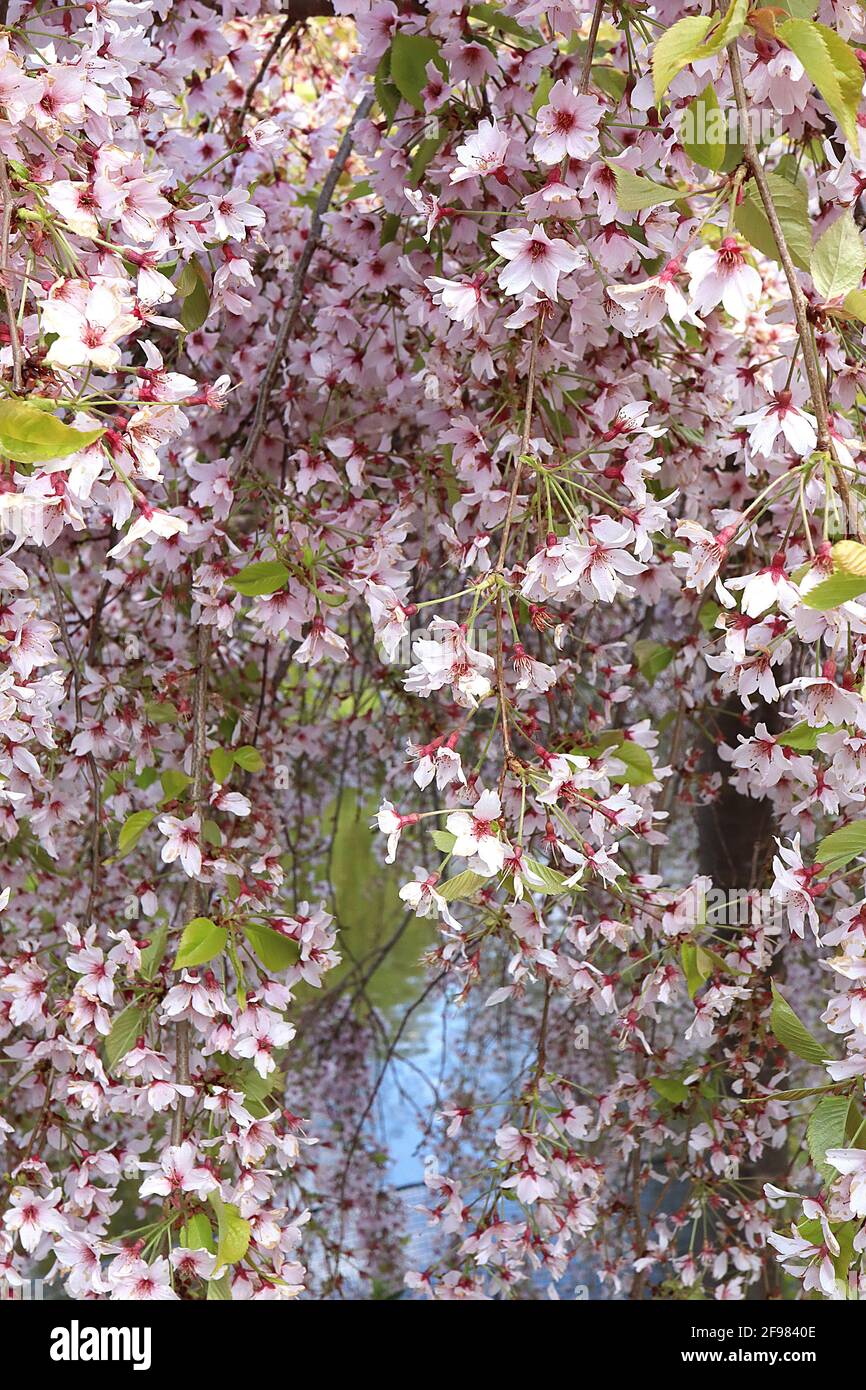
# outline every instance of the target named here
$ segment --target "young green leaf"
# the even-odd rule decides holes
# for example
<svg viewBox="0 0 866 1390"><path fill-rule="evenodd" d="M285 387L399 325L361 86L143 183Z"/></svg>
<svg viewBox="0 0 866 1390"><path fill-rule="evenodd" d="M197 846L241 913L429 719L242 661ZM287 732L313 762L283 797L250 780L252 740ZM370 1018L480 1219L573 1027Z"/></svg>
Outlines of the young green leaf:
<svg viewBox="0 0 866 1390"><path fill-rule="evenodd" d="M245 567L235 576L227 581L237 592L246 597L253 597L272 594L285 587L289 577L289 571L281 561L271 560L251 564Z"/></svg>
<svg viewBox="0 0 866 1390"><path fill-rule="evenodd" d="M774 172L766 175L773 203L792 258L799 269L808 270L812 251L812 234L807 193L803 187ZM743 237L757 250L767 257L779 261L778 248L755 183L750 180L745 186L743 199L735 212L735 225Z"/></svg>
<svg viewBox="0 0 866 1390"><path fill-rule="evenodd" d="M251 1231L249 1222L242 1217L234 1205L224 1202L217 1192L210 1192L209 1199L216 1213L218 1225L217 1242L217 1269L242 1260L249 1246Z"/></svg>
<svg viewBox="0 0 866 1390"><path fill-rule="evenodd" d="M786 747L798 750L810 751L817 747L817 738L821 730L806 723L802 722L794 726L788 731L776 737L776 742Z"/></svg>
<svg viewBox="0 0 866 1390"><path fill-rule="evenodd" d="M694 943L686 941L682 943L680 952L681 962L690 999L694 997L697 992L709 977L712 972L712 967L707 968L708 962L698 959L698 949Z"/></svg>
<svg viewBox="0 0 866 1390"><path fill-rule="evenodd" d="M137 1004L130 1004L115 1018L104 1044L106 1063L109 1071L115 1071L119 1063L135 1044L136 1040L144 1031L146 1012Z"/></svg>
<svg viewBox="0 0 866 1390"><path fill-rule="evenodd" d="M193 780L188 774L178 769L169 769L160 774L160 779L163 791L163 800L176 800L179 796Z"/></svg>
<svg viewBox="0 0 866 1390"><path fill-rule="evenodd" d="M789 1051L809 1062L820 1064L826 1060L827 1056L826 1050L808 1030L775 985L773 983L770 1019L771 1030L779 1042Z"/></svg>
<svg viewBox="0 0 866 1390"><path fill-rule="evenodd" d="M71 455L99 440L105 432L102 428L80 431L64 423L46 410L45 405L31 401L8 398L0 401L0 454L16 462L27 464L36 464Z"/></svg>
<svg viewBox="0 0 866 1390"><path fill-rule="evenodd" d="M661 99L674 77L686 66L713 56L740 34L744 28L748 7L748 0L733 0L719 23L713 16L698 16L681 19L657 41L653 53L652 65L656 102Z"/></svg>
<svg viewBox="0 0 866 1390"><path fill-rule="evenodd" d="M713 22L711 16L690 16L680 20L659 37L653 49L652 66L655 98L658 103L672 81L691 61Z"/></svg>
<svg viewBox="0 0 866 1390"><path fill-rule="evenodd" d="M569 891L566 887L566 875L548 865L528 856L524 856L523 860L524 872L524 880L531 891L556 895Z"/></svg>
<svg viewBox="0 0 866 1390"><path fill-rule="evenodd" d="M212 750L209 759L209 764L215 781L222 784L228 780L234 766L235 759L232 751L218 747Z"/></svg>
<svg viewBox="0 0 866 1390"><path fill-rule="evenodd" d="M815 287L825 301L836 299L859 287L866 267L866 247L850 210L846 210L821 236L813 249L810 268Z"/></svg>
<svg viewBox="0 0 866 1390"><path fill-rule="evenodd" d="M713 172L718 172L724 164L727 150L727 116L720 106L714 88L709 84L703 92L691 102L683 118L682 135L683 148L693 162Z"/></svg>
<svg viewBox="0 0 866 1390"><path fill-rule="evenodd" d="M203 267L197 259L193 258L185 264L178 281L178 293L183 301L180 314L180 322L188 333L194 332L203 326L209 316L211 307L209 279Z"/></svg>
<svg viewBox="0 0 866 1390"><path fill-rule="evenodd" d="M820 1100L807 1123L807 1141L810 1157L826 1182L832 1182L836 1175L836 1170L826 1162L826 1150L845 1147L852 1102L848 1096L826 1096Z"/></svg>
<svg viewBox="0 0 866 1390"><path fill-rule="evenodd" d="M823 865L826 873L836 873L854 859L866 853L866 820L859 820L847 825L840 827L823 838L815 848L815 863Z"/></svg>
<svg viewBox="0 0 866 1390"><path fill-rule="evenodd" d="M214 1254L216 1249L210 1221L204 1212L199 1212L189 1218L180 1233L180 1245L186 1249L206 1249Z"/></svg>
<svg viewBox="0 0 866 1390"><path fill-rule="evenodd" d="M422 93L428 82L426 71L427 64L432 61L444 68L439 46L432 38L418 34L408 34L401 30L396 33L391 45L390 70L391 79L402 97L417 110L424 111Z"/></svg>
<svg viewBox="0 0 866 1390"><path fill-rule="evenodd" d="M689 1100L690 1091L681 1080L669 1077L651 1077L650 1082L653 1089L664 1099L673 1104L682 1104Z"/></svg>
<svg viewBox="0 0 866 1390"><path fill-rule="evenodd" d="M866 590L866 576L859 577L837 572L802 595L804 606L821 611L827 611L855 599Z"/></svg>
<svg viewBox="0 0 866 1390"><path fill-rule="evenodd" d="M276 973L286 969L297 961L298 951L296 943L271 928L255 923L246 923L243 930L255 954L269 972Z"/></svg>
<svg viewBox="0 0 866 1390"><path fill-rule="evenodd" d="M465 900L471 898L478 889L490 881L468 869L436 886L436 892L447 901Z"/></svg>
<svg viewBox="0 0 866 1390"><path fill-rule="evenodd" d="M250 745L245 745L233 750L234 762L244 770L253 773L262 771L265 765L261 753L254 747Z"/></svg>
<svg viewBox="0 0 866 1390"><path fill-rule="evenodd" d="M634 643L634 658L640 672L651 685L655 679L673 660L674 652L672 648L648 639L640 639Z"/></svg>
<svg viewBox="0 0 866 1390"><path fill-rule="evenodd" d="M674 201L682 196L678 190L664 187L615 164L609 161L608 166L615 176L617 201L623 211L640 211L661 204Z"/></svg>
<svg viewBox="0 0 866 1390"><path fill-rule="evenodd" d="M168 935L168 926L162 922L154 931L150 939L150 944L142 950L141 955L139 973L144 980L151 981L155 976L164 956L166 948Z"/></svg>
<svg viewBox="0 0 866 1390"><path fill-rule="evenodd" d="M128 817L121 828L118 839L118 851L123 855L131 850L154 819L156 813L151 810L139 810Z"/></svg>
<svg viewBox="0 0 866 1390"><path fill-rule="evenodd" d="M835 118L847 141L856 151L859 145L857 119L863 80L863 71L853 49L830 28L808 19L792 19L776 27L778 36L795 54Z"/></svg>
<svg viewBox="0 0 866 1390"><path fill-rule="evenodd" d="M611 750L614 757L626 766L623 772L611 771L611 781L627 785L644 785L654 780L655 775L651 758L647 750L642 746L631 740L624 740Z"/></svg>
<svg viewBox="0 0 866 1390"><path fill-rule="evenodd" d="M849 292L845 297L843 304L844 310L862 323L866 323L866 289L856 289Z"/></svg>
<svg viewBox="0 0 866 1390"><path fill-rule="evenodd" d="M195 967L206 963L221 953L225 947L227 936L227 930L206 917L198 917L189 922L183 931L173 966L175 970Z"/></svg>
<svg viewBox="0 0 866 1390"><path fill-rule="evenodd" d="M866 576L866 545L856 541L847 539L836 543L832 548L831 552L836 568L850 575L862 577Z"/></svg>

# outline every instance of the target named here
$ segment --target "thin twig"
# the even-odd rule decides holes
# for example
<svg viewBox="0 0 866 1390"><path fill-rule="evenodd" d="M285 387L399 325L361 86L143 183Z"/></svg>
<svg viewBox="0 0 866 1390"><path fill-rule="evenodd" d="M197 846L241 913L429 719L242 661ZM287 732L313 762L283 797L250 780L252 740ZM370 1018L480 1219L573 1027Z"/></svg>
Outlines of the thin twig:
<svg viewBox="0 0 866 1390"><path fill-rule="evenodd" d="M744 150L744 157L758 189L790 290L811 397L817 423L817 447L830 458L834 476L849 522L854 521L855 515L848 483L835 455L830 429L828 405L819 361L808 317L808 308L773 200L769 185L753 136L737 41L728 48L730 68ZM858 520L854 522L860 542L866 542L866 537Z"/></svg>
<svg viewBox="0 0 866 1390"><path fill-rule="evenodd" d="M605 0L596 0L592 17L586 52L578 88L581 94L586 94L589 87L595 48L604 6Z"/></svg>
<svg viewBox="0 0 866 1390"><path fill-rule="evenodd" d="M289 303L274 342L274 346L259 388L253 420L238 466L238 477L243 476L253 457L265 430L270 402L277 373L285 353L303 297L308 268L321 239L324 216L328 210L337 184L353 146L355 129L371 110L375 95L371 90L360 101L344 134L318 198L302 253L295 271Z"/></svg>
<svg viewBox="0 0 866 1390"><path fill-rule="evenodd" d="M242 135L245 119L251 108L255 93L263 80L268 69L289 31L302 21L294 14L290 13L285 19L282 25L277 32L258 69L247 88L242 106L235 123L235 127L238 135Z"/></svg>
<svg viewBox="0 0 866 1390"><path fill-rule="evenodd" d="M206 730L208 663L210 643L210 628L205 624L200 622L197 630L196 677L193 723L192 772L193 777L192 794L194 813L201 820L204 797L204 775L206 752ZM188 1086L190 1082L190 1026L188 1020L181 1020L176 1026L176 1086ZM186 1109L184 1096L178 1093L172 1121L172 1144L176 1146L182 1143ZM205 898L204 885L196 879L192 889L194 916L203 915Z"/></svg>
<svg viewBox="0 0 866 1390"><path fill-rule="evenodd" d="M13 389L17 394L21 391L23 383L23 361L16 314L12 298L11 287L10 247L11 225L14 206L9 181L6 157L0 152L0 201L2 201L2 221L0 221L0 273L7 316L12 363L12 375Z"/></svg>
<svg viewBox="0 0 866 1390"><path fill-rule="evenodd" d="M524 457L528 452L531 430L538 349L541 325L541 313L538 314L534 326L528 368L524 418L520 449L509 498L494 575L501 586L505 565L507 547L524 464ZM511 758L511 749L506 700L503 659L503 592L500 586L495 603L496 629L496 681L501 714L504 750L503 769L500 788L504 785L504 776Z"/></svg>

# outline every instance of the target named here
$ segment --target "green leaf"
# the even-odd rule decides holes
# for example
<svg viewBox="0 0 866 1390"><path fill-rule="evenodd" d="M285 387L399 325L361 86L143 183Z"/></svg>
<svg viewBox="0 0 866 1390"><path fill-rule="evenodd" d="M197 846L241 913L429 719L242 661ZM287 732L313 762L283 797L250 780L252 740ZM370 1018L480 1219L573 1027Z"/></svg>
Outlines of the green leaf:
<svg viewBox="0 0 866 1390"><path fill-rule="evenodd" d="M624 211L637 211L661 204L674 201L682 196L678 190L664 187L615 164L608 161L608 166L615 175L617 202Z"/></svg>
<svg viewBox="0 0 866 1390"><path fill-rule="evenodd" d="M856 289L847 294L843 302L843 308L861 322L866 323L866 289Z"/></svg>
<svg viewBox="0 0 866 1390"><path fill-rule="evenodd" d="M134 1045L139 1036L144 1032L146 1013L141 1007L135 1004L130 1004L115 1018L104 1044L106 1061L109 1071L115 1071L118 1064Z"/></svg>
<svg viewBox="0 0 866 1390"><path fill-rule="evenodd" d="M766 175L774 206L792 258L800 269L808 270L812 251L812 236L807 193L801 185L793 183L775 172ZM735 212L735 225L746 240L757 250L769 258L779 261L778 249L755 183L750 180L745 186L744 197Z"/></svg>
<svg viewBox="0 0 866 1390"><path fill-rule="evenodd" d="M218 1279L209 1279L207 1285L206 1301L232 1301L231 1284L228 1274L225 1274Z"/></svg>
<svg viewBox="0 0 866 1390"><path fill-rule="evenodd" d="M844 539L833 545L831 552L836 568L848 575L862 577L866 576L866 545L850 539Z"/></svg>
<svg viewBox="0 0 866 1390"><path fill-rule="evenodd" d="M617 106L623 98L627 84L627 74L610 63L597 63L592 66L591 73L592 83L612 98Z"/></svg>
<svg viewBox="0 0 866 1390"><path fill-rule="evenodd" d="M644 785L653 781L655 777L652 761L647 750L632 740L622 740L612 751L614 757L625 764L625 773L611 773L611 781L627 785Z"/></svg>
<svg viewBox="0 0 866 1390"><path fill-rule="evenodd" d="M692 942L682 942L680 954L682 966L690 999L693 998L712 973L712 964L706 958L706 953L702 952L699 958L699 948Z"/></svg>
<svg viewBox="0 0 866 1390"><path fill-rule="evenodd" d="M227 930L206 917L197 917L187 924L183 931L173 966L175 970L194 967L210 961L224 950L227 939Z"/></svg>
<svg viewBox="0 0 866 1390"><path fill-rule="evenodd" d="M431 837L435 847L445 854L450 854L456 841L456 836L450 832L443 830L436 830L432 832Z"/></svg>
<svg viewBox="0 0 866 1390"><path fill-rule="evenodd" d="M786 733L777 736L776 742L784 746L797 750L814 750L817 746L817 739L822 730L811 726L803 721L794 726Z"/></svg>
<svg viewBox="0 0 866 1390"><path fill-rule="evenodd" d="M770 1015L770 1027L777 1040L789 1051L809 1062L817 1064L823 1063L827 1057L826 1050L803 1024L774 983L772 989L772 1003Z"/></svg>
<svg viewBox="0 0 866 1390"><path fill-rule="evenodd" d="M412 187L417 187L424 175L428 166L439 151L442 141L440 137L431 137L420 142L413 156L408 183Z"/></svg>
<svg viewBox="0 0 866 1390"><path fill-rule="evenodd" d="M232 750L235 763L248 772L254 773L262 771L265 765L261 753L254 747L248 744Z"/></svg>
<svg viewBox="0 0 866 1390"><path fill-rule="evenodd" d="M219 848L222 843L222 837L220 829L217 823L210 819L205 819L202 825L202 835L205 843L215 848Z"/></svg>
<svg viewBox="0 0 866 1390"><path fill-rule="evenodd" d="M857 117L863 81L863 71L852 48L831 29L808 19L792 19L777 26L778 37L796 54L809 77L835 118L847 141L856 151L859 143Z"/></svg>
<svg viewBox="0 0 866 1390"><path fill-rule="evenodd" d="M177 708L172 701L152 700L145 702L145 714L149 722L157 724L168 723L177 723L179 716Z"/></svg>
<svg viewBox="0 0 866 1390"><path fill-rule="evenodd" d="M816 848L814 857L816 864L821 864L827 873L836 873L854 859L866 853L866 820L858 820L835 830L821 840Z"/></svg>
<svg viewBox="0 0 866 1390"><path fill-rule="evenodd" d="M826 1149L842 1148L846 1146L851 1101L848 1096L826 1096L818 1104L809 1119L806 1134L809 1153L813 1163L827 1183L833 1182L837 1171L826 1161Z"/></svg>
<svg viewBox="0 0 866 1390"><path fill-rule="evenodd" d="M210 312L210 282L203 267L196 258L185 263L178 281L178 293L183 300L180 316L180 322L188 333L197 331L206 321Z"/></svg>
<svg viewBox="0 0 866 1390"><path fill-rule="evenodd" d="M97 441L106 432L102 428L80 431L66 424L47 411L52 403L37 404L33 401L10 399L0 400L0 453L18 463L35 464L71 455Z"/></svg>
<svg viewBox="0 0 866 1390"><path fill-rule="evenodd" d="M731 966L720 953L704 945L696 945L696 958L697 968L702 974L704 978L709 978L714 971L736 975L743 975L747 973ZM711 922L715 913L712 909L709 914Z"/></svg>
<svg viewBox="0 0 866 1390"><path fill-rule="evenodd" d="M400 103L400 93L394 84L389 80L390 74L390 49L383 54L374 77L374 89L377 103L386 119L386 131L391 126Z"/></svg>
<svg viewBox="0 0 866 1390"><path fill-rule="evenodd" d="M713 56L740 34L744 28L748 7L748 0L732 0L727 11L715 28L711 28L715 21L714 17L698 16L684 18L663 34L654 46L652 62L655 95L657 103L678 73L691 64Z"/></svg>
<svg viewBox="0 0 866 1390"><path fill-rule="evenodd" d="M652 64L655 98L659 102L673 79L693 60L693 56L713 23L711 16L692 16L681 19L662 35L655 44L652 56Z"/></svg>
<svg viewBox="0 0 866 1390"><path fill-rule="evenodd" d="M556 895L573 890L566 887L566 875L535 859L525 855L523 859L525 881L530 891Z"/></svg>
<svg viewBox="0 0 866 1390"><path fill-rule="evenodd" d="M541 108L548 103L549 94L554 82L553 73L549 68L542 72L537 83L530 110L533 116L537 115Z"/></svg>
<svg viewBox="0 0 866 1390"><path fill-rule="evenodd" d="M673 661L674 653L672 648L648 639L641 639L636 641L633 648L635 661L641 674L652 684L657 676Z"/></svg>
<svg viewBox="0 0 866 1390"><path fill-rule="evenodd" d="M141 961L139 973L144 980L149 981L153 980L163 959L167 945L168 933L167 924L161 923L156 929L150 939L150 944L141 951Z"/></svg>
<svg viewBox="0 0 866 1390"><path fill-rule="evenodd" d="M210 753L209 764L215 781L220 784L225 783L231 774L235 759L232 751L217 747Z"/></svg>
<svg viewBox="0 0 866 1390"><path fill-rule="evenodd" d="M212 1253L216 1253L216 1246L214 1240L210 1221L204 1212L199 1212L189 1218L180 1233L180 1245L186 1249L206 1249Z"/></svg>
<svg viewBox="0 0 866 1390"><path fill-rule="evenodd" d="M812 253L810 270L816 289L826 302L846 295L860 286L866 263L866 249L851 211L847 209L822 235L817 242Z"/></svg>
<svg viewBox="0 0 866 1390"><path fill-rule="evenodd" d="M284 588L289 578L289 571L281 561L271 560L251 564L242 569L237 575L227 581L240 595L250 597L272 594Z"/></svg>
<svg viewBox="0 0 866 1390"><path fill-rule="evenodd" d="M151 810L140 810L131 814L126 820L120 831L118 839L118 848L120 853L124 854L131 850L154 819L156 813Z"/></svg>
<svg viewBox="0 0 866 1390"><path fill-rule="evenodd" d="M721 606L712 600L708 600L702 604L698 614L698 618L701 628L706 632L711 631L714 627L717 619L721 611Z"/></svg>
<svg viewBox="0 0 866 1390"><path fill-rule="evenodd" d="M251 1234L249 1222L242 1218L237 1208L232 1204L223 1202L218 1192L210 1192L209 1199L217 1215L218 1226L217 1243L217 1268L236 1263L242 1260L248 1248Z"/></svg>
<svg viewBox="0 0 866 1390"><path fill-rule="evenodd" d="M176 800L180 794L193 780L190 776L181 770L175 769L169 769L160 774L160 779L163 791L163 800Z"/></svg>
<svg viewBox="0 0 866 1390"><path fill-rule="evenodd" d="M690 1094L689 1088L679 1079L667 1077L651 1077L650 1082L653 1089L664 1099L674 1104L681 1104L688 1101Z"/></svg>
<svg viewBox="0 0 866 1390"><path fill-rule="evenodd" d="M481 3L472 6L469 12L470 18L481 21L490 27L508 35L530 42L538 36L523 28L516 20L505 14L494 4Z"/></svg>
<svg viewBox="0 0 866 1390"><path fill-rule="evenodd" d="M689 158L697 164L714 172L719 171L724 164L727 150L727 116L720 106L713 87L709 84L703 92L691 102L685 114L682 130L683 134L682 144Z"/></svg>
<svg viewBox="0 0 866 1390"><path fill-rule="evenodd" d="M465 900L473 896L478 889L490 882L490 880L469 870L465 870L441 884L436 885L436 891L445 901Z"/></svg>
<svg viewBox="0 0 866 1390"><path fill-rule="evenodd" d="M296 943L271 928L255 923L245 923L243 931L255 954L269 972L276 973L284 970L296 963L298 956L298 948Z"/></svg>
<svg viewBox="0 0 866 1390"><path fill-rule="evenodd" d="M790 1102L832 1092L837 1092L844 1086L851 1083L828 1083L827 1085L768 1092L762 1095L741 1099L739 1103L743 1105L752 1104L765 1104L769 1100L784 1102Z"/></svg>
<svg viewBox="0 0 866 1390"><path fill-rule="evenodd" d="M856 598L866 590L866 577L853 576L838 572L820 583L803 595L803 602L805 606L821 611L830 610Z"/></svg>
<svg viewBox="0 0 866 1390"><path fill-rule="evenodd" d="M694 999L697 992L719 965L719 956L713 959L713 952L697 945L692 941L684 941L680 948L680 958L689 999ZM728 970L726 963L722 962L720 966Z"/></svg>
<svg viewBox="0 0 866 1390"><path fill-rule="evenodd" d="M713 56L718 53L741 33L745 25L749 5L747 0L732 0L720 23L711 33L708 39L700 45L692 61L696 61Z"/></svg>
<svg viewBox="0 0 866 1390"><path fill-rule="evenodd" d="M390 48L390 71L391 79L403 98L418 111L425 109L421 93L427 84L426 65L433 60L444 72L444 66L438 43L428 36L397 31Z"/></svg>
<svg viewBox="0 0 866 1390"><path fill-rule="evenodd" d="M278 1087L284 1089L286 1081L285 1074L276 1069L263 1078L252 1066L247 1071L237 1078L232 1080L232 1086L243 1092L245 1107L257 1118L263 1118L265 1114L272 1112L275 1104L268 1099Z"/></svg>

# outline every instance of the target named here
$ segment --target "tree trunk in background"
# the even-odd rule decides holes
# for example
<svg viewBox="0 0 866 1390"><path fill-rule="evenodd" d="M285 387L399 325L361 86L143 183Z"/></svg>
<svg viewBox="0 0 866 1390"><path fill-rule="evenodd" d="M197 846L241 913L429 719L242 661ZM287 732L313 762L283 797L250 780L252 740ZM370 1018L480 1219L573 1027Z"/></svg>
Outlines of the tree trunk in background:
<svg viewBox="0 0 866 1390"><path fill-rule="evenodd" d="M774 829L772 803L767 799L756 799L740 794L730 782L731 766L719 757L716 745L708 740L702 767L706 773L721 773L722 783L718 799L697 811L699 871L710 878L716 888L733 891L767 887ZM774 726L774 711L767 706L755 710L746 726L740 712L721 709L715 713L715 726L722 741L733 748L737 746L737 735L751 733L756 722L765 722L772 733ZM757 1163L742 1163L740 1177L759 1192L762 1182L778 1180L787 1170L786 1146L774 1150L767 1146ZM749 1301L780 1297L781 1288L779 1266L775 1260L767 1266L763 1279L753 1285L747 1295ZM765 976L767 981L779 971L781 962L778 956ZM768 1067L759 1079L767 1083L772 1068ZM731 926L731 935L740 935L740 928Z"/></svg>

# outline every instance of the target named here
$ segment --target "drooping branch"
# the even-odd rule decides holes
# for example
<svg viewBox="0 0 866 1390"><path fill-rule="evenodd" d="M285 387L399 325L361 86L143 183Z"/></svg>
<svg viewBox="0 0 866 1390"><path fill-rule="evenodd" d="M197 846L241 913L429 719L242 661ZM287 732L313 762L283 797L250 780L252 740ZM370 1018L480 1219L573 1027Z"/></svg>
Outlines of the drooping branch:
<svg viewBox="0 0 866 1390"><path fill-rule="evenodd" d="M196 660L196 678L193 719L192 775L193 779L192 794L194 813L198 818L200 827L204 800L204 777L206 750L208 663L210 647L210 628L201 622L197 629ZM188 1087L190 1080L190 1026L188 1020L181 1020L176 1026L176 1085ZM172 1123L172 1143L177 1146L182 1142L185 1118L185 1097L178 1093ZM205 889L199 879L194 879L192 892L194 916L203 915L205 903Z"/></svg>
<svg viewBox="0 0 866 1390"><path fill-rule="evenodd" d="M303 299L307 272L322 235L324 217L329 208L337 184L353 147L355 129L371 110L375 94L371 90L362 97L355 110L335 156L318 198L302 253L295 271L288 305L275 339L274 345L258 393L252 425L239 461L238 473L241 477L248 467L264 434L271 397L278 372Z"/></svg>
<svg viewBox="0 0 866 1390"><path fill-rule="evenodd" d="M835 454L830 428L829 411L820 365L808 316L808 308L797 274L753 135L738 48L736 41L728 48L731 75L743 143L745 161L758 189L790 291L817 427L817 445L831 460L833 475L849 520L853 520L857 514L854 509L848 482ZM866 543L866 534L858 520L855 524L858 538Z"/></svg>

